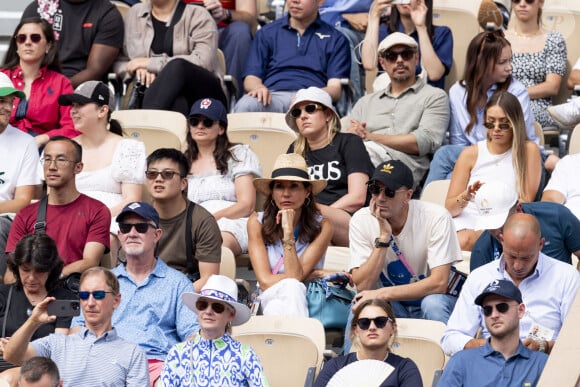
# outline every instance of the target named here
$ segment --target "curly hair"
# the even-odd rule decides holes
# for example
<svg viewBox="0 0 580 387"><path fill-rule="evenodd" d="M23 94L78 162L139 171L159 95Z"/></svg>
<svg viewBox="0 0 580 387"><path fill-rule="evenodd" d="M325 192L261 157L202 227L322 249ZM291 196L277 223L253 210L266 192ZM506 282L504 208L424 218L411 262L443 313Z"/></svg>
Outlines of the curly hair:
<svg viewBox="0 0 580 387"><path fill-rule="evenodd" d="M64 266L63 262L59 256L56 244L52 238L45 234L30 234L23 237L16 245L15 250L8 256L7 265L14 275L17 289L23 287L19 269L23 265L30 265L34 271L44 273L49 273L45 286L46 290L50 291L56 287L60 275Z"/></svg>
<svg viewBox="0 0 580 387"><path fill-rule="evenodd" d="M306 243L313 241L321 232L321 227L316 218L320 213L316 205L316 201L314 195L310 194L307 198L302 206L300 218L298 223L299 227L298 239ZM270 191L264 203L263 212L264 210L263 219L262 236L264 241L271 244L283 239L283 230L281 225L276 223L276 219L279 209L273 200L272 191L275 181L270 182ZM311 183L303 182L305 188L311 187Z"/></svg>
<svg viewBox="0 0 580 387"><path fill-rule="evenodd" d="M483 100L487 100L487 88L489 87L484 81L493 69L501 55L503 49L511 45L501 31L481 32L472 39L468 47L463 77L459 84L466 89L466 105L470 118L469 122L465 129L465 133L469 134L477 122L477 115L476 110L479 104ZM498 92L507 90L512 80L512 76L510 74L504 82L496 84Z"/></svg>
<svg viewBox="0 0 580 387"><path fill-rule="evenodd" d="M24 24L37 24L39 25L46 41L51 45L41 63L41 67L46 67L51 70L62 73L61 66L58 55L58 49L53 30L51 24L45 20L38 17L23 18L15 29L15 31L9 45L3 64L2 69L13 69L20 64L20 59L17 50L16 36Z"/></svg>

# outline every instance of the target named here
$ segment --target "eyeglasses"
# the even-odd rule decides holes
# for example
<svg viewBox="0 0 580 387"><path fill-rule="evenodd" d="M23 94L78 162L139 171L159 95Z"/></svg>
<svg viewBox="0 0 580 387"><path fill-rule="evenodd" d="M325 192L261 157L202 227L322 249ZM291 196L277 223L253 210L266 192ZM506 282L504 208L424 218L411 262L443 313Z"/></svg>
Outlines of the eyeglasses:
<svg viewBox="0 0 580 387"><path fill-rule="evenodd" d="M147 170L145 173L147 179L151 180L155 180L160 174L163 180L170 180L176 175L182 176L178 172L170 170L156 171L151 170Z"/></svg>
<svg viewBox="0 0 580 387"><path fill-rule="evenodd" d="M41 164L45 167L49 166L54 162L57 168L61 168L70 163L76 163L80 161L70 160L63 157L58 157L54 159L53 159L49 157L45 157L41 159L40 160Z"/></svg>
<svg viewBox="0 0 580 387"><path fill-rule="evenodd" d="M512 129L512 127L510 123L502 122L495 124L497 123L491 122L485 122L483 125L485 128L491 130L496 128L497 127L501 130L507 130L505 131Z"/></svg>
<svg viewBox="0 0 580 387"><path fill-rule="evenodd" d="M399 55L404 61L408 61L409 60L413 57L416 52L416 50L412 49L405 49L401 51L396 51L388 50L382 53L382 55L381 55L386 61L390 62L394 62L398 59Z"/></svg>
<svg viewBox="0 0 580 387"><path fill-rule="evenodd" d="M202 119L198 117L190 117L189 120L190 125L196 127L201 122L203 126L207 128L211 128L214 124L214 123L218 121L215 121L208 118Z"/></svg>
<svg viewBox="0 0 580 387"><path fill-rule="evenodd" d="M86 291L79 291L79 298L82 300L88 300L91 295L92 295L95 300L101 300L105 298L107 293L111 293L112 294L113 293L108 291L102 290L97 290L92 292Z"/></svg>
<svg viewBox="0 0 580 387"><path fill-rule="evenodd" d="M358 319L356 323L361 330L368 330L370 327L371 322L374 322L375 327L379 329L380 329L384 328L389 321L393 323L395 321L389 317L385 316L379 316L381 317L369 318L362 318Z"/></svg>
<svg viewBox="0 0 580 387"><path fill-rule="evenodd" d="M42 40L42 36L43 35L34 33L29 35L25 34L19 34L15 36L15 38L16 42L20 44L24 44L29 36L32 43L38 43Z"/></svg>
<svg viewBox="0 0 580 387"><path fill-rule="evenodd" d="M206 310L208 306L211 306L211 308L214 312L219 314L223 313L226 307L224 304L220 303L211 303L205 300L203 300L199 299L198 301L197 299L195 306L198 311L202 311Z"/></svg>
<svg viewBox="0 0 580 387"><path fill-rule="evenodd" d="M119 229L121 233L126 234L130 232L133 227L134 227L137 232L141 234L143 234L147 232L149 228L150 227L156 229L156 227L155 226L148 223L142 222L144 223L119 223Z"/></svg>
<svg viewBox="0 0 580 387"><path fill-rule="evenodd" d="M533 4L536 1L534 0L525 0L525 2L529 5ZM512 3L517 4L519 4L521 0L512 0Z"/></svg>
<svg viewBox="0 0 580 387"><path fill-rule="evenodd" d="M499 313L504 314L509 310L510 306L508 303L502 302L504 303L499 303L494 306ZM492 314L494 305L487 305L482 307L484 315L484 316L488 317Z"/></svg>
<svg viewBox="0 0 580 387"><path fill-rule="evenodd" d="M306 113L311 114L318 110L322 110L325 108L324 107L318 104L307 104L309 105L305 105L302 109L300 108L295 108L291 110L291 116L294 118L299 118L304 110Z"/></svg>
<svg viewBox="0 0 580 387"><path fill-rule="evenodd" d="M397 192L406 191L406 189L393 190L387 187L383 187L378 184L374 183L370 184L369 185L369 192L373 195L379 195L382 191L386 197L389 198L393 198L396 194Z"/></svg>

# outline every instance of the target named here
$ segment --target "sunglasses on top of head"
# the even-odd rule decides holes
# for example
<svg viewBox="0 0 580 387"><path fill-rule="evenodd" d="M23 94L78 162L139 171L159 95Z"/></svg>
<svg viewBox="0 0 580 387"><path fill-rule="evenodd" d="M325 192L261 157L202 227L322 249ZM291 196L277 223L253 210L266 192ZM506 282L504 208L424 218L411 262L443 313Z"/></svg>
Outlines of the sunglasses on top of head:
<svg viewBox="0 0 580 387"><path fill-rule="evenodd" d="M499 313L504 314L509 310L510 306L511 305L505 302L495 304L495 308ZM492 305L484 305L486 306L482 306L483 312L486 317L488 317L492 314L494 306Z"/></svg>
<svg viewBox="0 0 580 387"><path fill-rule="evenodd" d="M389 321L394 322L390 317L384 316L379 316L381 317L371 318L359 318L356 323L361 330L368 330L370 327L371 322L374 322L375 327L379 329L380 329L384 328Z"/></svg>
<svg viewBox="0 0 580 387"><path fill-rule="evenodd" d="M404 61L408 61L409 60L413 57L416 52L416 50L412 49L405 49L400 51L388 50L383 52L381 56L387 61L390 62L394 62L398 59L399 55Z"/></svg>
<svg viewBox="0 0 580 387"><path fill-rule="evenodd" d="M295 108L291 110L291 114L293 118L299 118L304 110L306 113L311 114L318 110L322 110L325 108L324 107L318 104L310 104L306 105L302 108Z"/></svg>
<svg viewBox="0 0 580 387"><path fill-rule="evenodd" d="M224 304L215 302L210 303L209 301L205 300L198 299L195 305L197 310L201 312L201 311L205 311L208 307L209 306L211 306L211 308L215 313L220 314L224 312L226 307Z"/></svg>
<svg viewBox="0 0 580 387"><path fill-rule="evenodd" d="M534 0L525 0L525 2L529 5L533 4L536 1ZM513 4L518 4L522 1L520 0L511 0Z"/></svg>
<svg viewBox="0 0 580 387"><path fill-rule="evenodd" d="M42 38L41 34L34 33L29 35L25 34L19 34L15 36L15 41L16 39L17 43L21 44L25 43L28 37L30 37L31 42L35 43L39 43L40 42Z"/></svg>
<svg viewBox="0 0 580 387"><path fill-rule="evenodd" d="M214 124L217 121L212 120L208 118L203 119L199 117L190 117L189 120L190 125L196 127L198 126L200 122L201 122L203 126L207 128L211 128Z"/></svg>

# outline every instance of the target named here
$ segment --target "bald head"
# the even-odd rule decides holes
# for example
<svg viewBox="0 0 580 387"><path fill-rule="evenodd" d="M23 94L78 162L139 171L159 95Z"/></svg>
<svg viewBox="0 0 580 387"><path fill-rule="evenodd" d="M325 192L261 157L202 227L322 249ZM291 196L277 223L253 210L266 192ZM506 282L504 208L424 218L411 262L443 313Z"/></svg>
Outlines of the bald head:
<svg viewBox="0 0 580 387"><path fill-rule="evenodd" d="M541 229L539 223L535 217L530 214L521 213L517 213L510 216L507 220L503 228L504 239L507 234L512 237L518 239L525 239L531 235L535 236L538 241L541 237Z"/></svg>

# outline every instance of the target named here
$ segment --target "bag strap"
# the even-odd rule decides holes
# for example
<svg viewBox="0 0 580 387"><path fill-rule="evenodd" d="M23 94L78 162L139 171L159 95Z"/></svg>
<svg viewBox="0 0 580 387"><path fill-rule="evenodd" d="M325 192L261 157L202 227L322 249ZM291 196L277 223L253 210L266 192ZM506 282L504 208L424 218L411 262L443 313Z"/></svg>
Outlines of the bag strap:
<svg viewBox="0 0 580 387"><path fill-rule="evenodd" d="M45 234L46 232L46 219L47 205L48 197L46 194L40 201L40 202L37 215L37 220L34 226L34 232L38 234Z"/></svg>
<svg viewBox="0 0 580 387"><path fill-rule="evenodd" d="M173 57L173 33L175 24L180 20L184 11L186 5L183 1L178 1L176 9L173 15L169 26L166 32L163 45L164 51L169 57Z"/></svg>
<svg viewBox="0 0 580 387"><path fill-rule="evenodd" d="M2 327L2 334L0 337L4 338L5 336L6 338L6 333L7 317L8 315L11 302L11 298L13 291L14 286L12 284L9 289L9 291L6 306L4 313L4 317Z"/></svg>
<svg viewBox="0 0 580 387"><path fill-rule="evenodd" d="M194 259L194 250L192 240L192 218L193 210L195 206L195 202L187 201L186 227L185 233L186 255L187 273L192 274L199 272L199 268L198 263L196 259Z"/></svg>

